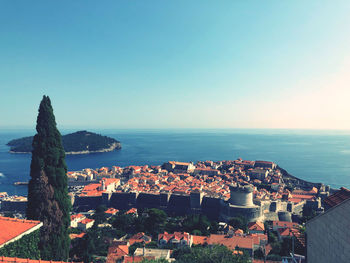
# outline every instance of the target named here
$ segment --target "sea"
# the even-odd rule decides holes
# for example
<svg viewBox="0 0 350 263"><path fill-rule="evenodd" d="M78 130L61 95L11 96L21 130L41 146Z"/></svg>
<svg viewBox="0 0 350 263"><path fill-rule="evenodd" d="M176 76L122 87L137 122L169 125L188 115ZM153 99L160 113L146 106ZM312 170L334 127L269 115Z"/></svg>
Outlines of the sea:
<svg viewBox="0 0 350 263"><path fill-rule="evenodd" d="M306 130L280 130L226 129L185 129L143 130L139 129L129 130L115 130L109 129L101 130L91 130L90 131L115 138L121 142L122 146L121 150L104 153L73 155L66 155L66 161L69 171L76 171L88 168L110 167L114 165L123 167L131 165L160 165L170 160L182 161L187 162L205 160L233 160L240 157L246 160L263 160L276 162L280 166L296 177L313 182L321 182L334 188L345 187L350 188L350 131ZM8 130L2 129L0 133L0 192L6 192L11 195L27 195L27 185L15 186L13 182L29 180L31 154L15 154L9 153L8 141L25 136L34 135L34 130ZM61 130L62 135L77 130Z"/></svg>

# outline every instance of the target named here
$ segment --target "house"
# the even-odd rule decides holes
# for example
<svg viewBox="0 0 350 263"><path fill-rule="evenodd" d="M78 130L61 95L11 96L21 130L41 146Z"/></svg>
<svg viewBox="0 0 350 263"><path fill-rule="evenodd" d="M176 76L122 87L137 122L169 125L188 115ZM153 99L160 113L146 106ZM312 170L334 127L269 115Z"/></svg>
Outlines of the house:
<svg viewBox="0 0 350 263"><path fill-rule="evenodd" d="M112 217L112 216L117 214L119 211L118 209L112 208L108 208L105 212L105 213L107 216L108 217Z"/></svg>
<svg viewBox="0 0 350 263"><path fill-rule="evenodd" d="M255 161L254 167L257 168L257 167L259 168L263 168L272 169L272 170L276 168L278 166L275 163L267 161Z"/></svg>
<svg viewBox="0 0 350 263"><path fill-rule="evenodd" d="M134 253L135 258L136 257L140 257L141 256L147 258L152 257L150 258L159 259L165 259L169 261L169 263L172 259L170 258L171 250L167 249L154 249L148 248L142 247L144 248L137 248Z"/></svg>
<svg viewBox="0 0 350 263"><path fill-rule="evenodd" d="M249 170L248 175L249 175L251 179L255 179L262 180L266 178L268 176L269 172L270 171L260 168L257 168Z"/></svg>
<svg viewBox="0 0 350 263"><path fill-rule="evenodd" d="M350 198L350 190L346 188L342 187L338 191L324 199L324 206L325 210L327 210L333 207L338 205L342 202Z"/></svg>
<svg viewBox="0 0 350 263"><path fill-rule="evenodd" d="M160 247L163 247L167 245L173 245L182 247L186 246L191 247L192 245L192 237L189 233L185 232L175 232L172 234L170 234L166 232L162 233L164 234L159 234L158 237L158 243Z"/></svg>
<svg viewBox="0 0 350 263"><path fill-rule="evenodd" d="M163 164L163 168L170 172L177 173L190 173L194 171L195 167L193 164L194 163L188 163L182 162L170 161L168 162Z"/></svg>
<svg viewBox="0 0 350 263"><path fill-rule="evenodd" d="M145 233L141 232L140 232L136 234L131 237L130 236L129 243L131 245L135 243L146 243L146 244L151 242L152 241L152 237L150 236L145 235Z"/></svg>
<svg viewBox="0 0 350 263"><path fill-rule="evenodd" d="M209 237L205 236L202 236L192 235L192 244L195 245L207 245L209 242Z"/></svg>
<svg viewBox="0 0 350 263"><path fill-rule="evenodd" d="M20 239L24 236L29 234L41 228L43 224L43 223L39 221L29 220L20 219L5 217L0 217L0 248L1 248L11 243Z"/></svg>
<svg viewBox="0 0 350 263"><path fill-rule="evenodd" d="M138 216L137 212L137 208L132 208L130 209L124 213L127 214L133 215L137 217Z"/></svg>
<svg viewBox="0 0 350 263"><path fill-rule="evenodd" d="M299 225L296 223L284 221L274 221L272 222L273 226L273 230L276 231L280 228L299 228Z"/></svg>
<svg viewBox="0 0 350 263"><path fill-rule="evenodd" d="M86 218L86 216L81 214L74 214L76 215L71 215L71 221L70 225L73 229L74 228L78 227L78 223Z"/></svg>
<svg viewBox="0 0 350 263"><path fill-rule="evenodd" d="M265 228L264 223L260 222L252 222L248 223L248 225L249 233L259 233L264 234L265 230Z"/></svg>
<svg viewBox="0 0 350 263"><path fill-rule="evenodd" d="M216 176L220 174L219 170L215 169L207 168L196 168L194 171L194 175L201 175Z"/></svg>
<svg viewBox="0 0 350 263"><path fill-rule="evenodd" d="M127 243L125 242L115 242L109 247L107 255L106 263L114 263L118 260L122 259L124 256L128 256L129 252L129 247Z"/></svg>
<svg viewBox="0 0 350 263"><path fill-rule="evenodd" d="M349 262L350 256L350 237L349 233L350 211L350 198L343 200L338 195L338 199L334 197L329 200L329 204L334 205L325 212L313 218L306 223L307 247L307 263L324 263L333 262L342 263Z"/></svg>
<svg viewBox="0 0 350 263"><path fill-rule="evenodd" d="M77 228L78 228L83 231L85 231L93 226L93 225L95 221L94 219L84 218L86 219L81 220L83 221L78 222Z"/></svg>
<svg viewBox="0 0 350 263"><path fill-rule="evenodd" d="M120 185L120 179L116 178L102 178L101 183L100 190L103 191L110 192L114 192L116 188Z"/></svg>
<svg viewBox="0 0 350 263"><path fill-rule="evenodd" d="M211 245L217 244L218 245L222 245L226 246L229 250L235 251L237 247L248 252L251 256L253 254L254 246L254 238L249 236L233 236L225 235L211 234L208 241L208 244Z"/></svg>

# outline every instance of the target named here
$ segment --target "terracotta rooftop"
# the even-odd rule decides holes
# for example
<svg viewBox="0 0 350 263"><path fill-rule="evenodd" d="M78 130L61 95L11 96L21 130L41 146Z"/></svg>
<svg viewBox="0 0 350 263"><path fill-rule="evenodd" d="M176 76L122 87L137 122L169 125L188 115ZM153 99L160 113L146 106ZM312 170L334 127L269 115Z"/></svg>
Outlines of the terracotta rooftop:
<svg viewBox="0 0 350 263"><path fill-rule="evenodd" d="M223 245L232 250L235 250L236 247L248 249L252 249L253 247L254 241L252 237L245 237L237 236L231 237L224 235L211 234L209 238L209 244L216 244Z"/></svg>
<svg viewBox="0 0 350 263"><path fill-rule="evenodd" d="M248 224L248 226L249 230L264 231L265 229L264 223L260 222L252 222Z"/></svg>
<svg viewBox="0 0 350 263"><path fill-rule="evenodd" d="M43 225L40 221L27 220L5 217L0 217L0 247L1 247L13 241L15 240L13 239L19 238L24 234L28 234L38 229Z"/></svg>
<svg viewBox="0 0 350 263"><path fill-rule="evenodd" d="M205 236L198 236L194 235L192 236L193 240L193 244L196 245L204 245L208 243L209 242L209 238Z"/></svg>
<svg viewBox="0 0 350 263"><path fill-rule="evenodd" d="M273 221L273 227L288 228L297 228L300 226L297 223L284 221Z"/></svg>
<svg viewBox="0 0 350 263"><path fill-rule="evenodd" d="M324 203L330 207L336 206L337 205L350 198L350 190L346 188L342 187L341 186L340 190L333 194L327 197L324 201Z"/></svg>

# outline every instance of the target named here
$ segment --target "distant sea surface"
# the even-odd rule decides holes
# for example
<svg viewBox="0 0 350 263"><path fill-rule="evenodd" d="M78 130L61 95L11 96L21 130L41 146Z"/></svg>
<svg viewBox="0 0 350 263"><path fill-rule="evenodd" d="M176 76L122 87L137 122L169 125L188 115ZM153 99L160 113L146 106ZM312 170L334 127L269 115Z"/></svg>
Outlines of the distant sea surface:
<svg viewBox="0 0 350 263"><path fill-rule="evenodd" d="M313 182L321 182L336 188L343 186L350 188L350 131L314 131L292 130L189 130L88 130L118 139L122 144L122 149L118 151L81 155L67 155L66 160L69 172L86 168L98 168L104 166L110 167L114 165L124 167L130 165L159 165L170 160L184 161L213 160L233 160L239 157L248 160L266 160L275 162L296 177ZM32 135L36 132L29 130L0 130L0 192L7 192L12 195L27 195L27 186L14 186L13 183L17 181L29 181L31 154L10 154L6 143L12 139ZM66 134L74 130L61 130L61 134Z"/></svg>

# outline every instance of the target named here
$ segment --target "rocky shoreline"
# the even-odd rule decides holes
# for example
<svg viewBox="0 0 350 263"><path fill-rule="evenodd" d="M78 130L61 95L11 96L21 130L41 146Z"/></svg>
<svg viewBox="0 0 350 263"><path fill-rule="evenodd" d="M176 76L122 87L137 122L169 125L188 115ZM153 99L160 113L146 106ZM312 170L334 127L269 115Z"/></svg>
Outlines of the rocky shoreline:
<svg viewBox="0 0 350 263"><path fill-rule="evenodd" d="M304 180L294 176L290 174L284 169L279 166L278 165L278 170L279 168L281 172L286 183L289 183L296 187L298 187L304 190L307 190L313 187L315 187L319 189L321 185L325 185L322 183L315 183ZM337 189L330 188L330 192L332 193L336 191Z"/></svg>
<svg viewBox="0 0 350 263"><path fill-rule="evenodd" d="M75 151L67 152L64 154L69 155L88 154L93 153L97 153L110 152L116 150L121 149L121 144L119 143L114 143L108 148L107 148L95 151L88 151L90 150L82 151ZM10 153L21 154L27 154L32 152L23 152L9 151Z"/></svg>

